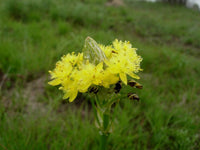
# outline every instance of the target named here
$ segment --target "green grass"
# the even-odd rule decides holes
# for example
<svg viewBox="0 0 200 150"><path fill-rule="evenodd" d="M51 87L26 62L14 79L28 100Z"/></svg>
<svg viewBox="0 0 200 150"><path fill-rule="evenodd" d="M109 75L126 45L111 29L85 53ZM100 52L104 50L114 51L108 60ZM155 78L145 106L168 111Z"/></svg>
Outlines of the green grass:
<svg viewBox="0 0 200 150"><path fill-rule="evenodd" d="M48 71L54 68L56 62L63 55L72 51L81 52L86 36L91 36L98 42L104 44L110 44L115 38L132 41L134 47L139 48L138 52L143 58L142 67L144 71L140 74L141 78L140 82L145 87L141 90L134 90L140 97L140 102L134 102L127 99L126 94L134 89L125 86L121 92L121 102L117 107L114 131L108 140L108 149L119 150L145 149L166 150L170 149L181 150L193 150L200 149L200 109L200 89L199 85L200 67L200 33L199 12L188 9L182 6L173 6L160 3L148 3L125 1L127 5L118 7L104 5L106 1L96 0L75 1L53 0L27 0L18 1L10 0L6 1L0 0L0 118L0 150L61 150L70 149L74 150L91 149L98 149L100 141L97 130L94 125L94 118L88 98L84 95L80 95L74 103L67 103L62 100L62 93L47 84L49 79Z"/></svg>

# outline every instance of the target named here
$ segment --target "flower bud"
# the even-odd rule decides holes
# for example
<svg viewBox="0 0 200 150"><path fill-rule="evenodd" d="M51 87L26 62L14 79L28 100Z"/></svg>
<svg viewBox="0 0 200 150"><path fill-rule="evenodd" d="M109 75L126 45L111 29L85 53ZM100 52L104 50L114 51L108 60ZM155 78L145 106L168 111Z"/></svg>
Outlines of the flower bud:
<svg viewBox="0 0 200 150"><path fill-rule="evenodd" d="M142 89L144 87L142 85L134 80L129 80L128 83L129 86L139 88L137 89Z"/></svg>
<svg viewBox="0 0 200 150"><path fill-rule="evenodd" d="M128 98L131 100L135 100L139 101L140 99L138 95L133 93L128 93Z"/></svg>

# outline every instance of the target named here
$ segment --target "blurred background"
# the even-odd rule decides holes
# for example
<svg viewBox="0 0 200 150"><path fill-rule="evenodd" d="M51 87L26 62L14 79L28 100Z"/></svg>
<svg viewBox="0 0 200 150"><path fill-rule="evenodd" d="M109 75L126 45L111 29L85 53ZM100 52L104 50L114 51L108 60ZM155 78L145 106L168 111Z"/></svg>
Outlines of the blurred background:
<svg viewBox="0 0 200 150"><path fill-rule="evenodd" d="M108 150L143 150L147 149L164 150L195 150L200 149L200 61L200 13L199 0L166 0L157 2L133 0L31 0L0 0L0 150L84 150L97 149L99 145L99 139L98 132L94 125L94 118L89 99L86 95L81 95L72 103L62 100L62 94L57 88L48 85L49 77L48 70L52 70L61 56L73 51L81 53L86 36L90 36L98 42L106 45L111 43L115 38L122 40L129 40L143 58L141 66L144 70L139 74L142 78L138 81L144 86L142 90L138 90L128 87L124 87L121 92L121 100L116 112L116 117L114 131L109 138L108 145ZM137 93L140 97L140 101L131 101L125 96L129 91Z"/></svg>

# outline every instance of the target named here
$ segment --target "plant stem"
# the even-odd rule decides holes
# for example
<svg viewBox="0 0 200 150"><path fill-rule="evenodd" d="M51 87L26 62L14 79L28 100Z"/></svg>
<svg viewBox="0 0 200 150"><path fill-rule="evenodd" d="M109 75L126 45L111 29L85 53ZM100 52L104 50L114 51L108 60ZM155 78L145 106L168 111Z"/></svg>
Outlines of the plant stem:
<svg viewBox="0 0 200 150"><path fill-rule="evenodd" d="M104 134L100 135L101 136L101 140L100 143L101 141L100 146L100 150L106 150L107 140L108 139L108 135Z"/></svg>

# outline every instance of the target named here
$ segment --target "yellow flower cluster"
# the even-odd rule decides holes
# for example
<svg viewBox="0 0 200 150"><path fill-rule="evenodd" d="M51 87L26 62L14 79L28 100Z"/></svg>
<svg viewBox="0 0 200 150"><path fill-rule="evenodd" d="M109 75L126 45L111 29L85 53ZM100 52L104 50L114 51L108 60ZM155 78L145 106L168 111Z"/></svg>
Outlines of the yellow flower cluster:
<svg viewBox="0 0 200 150"><path fill-rule="evenodd" d="M125 42L114 40L112 45L106 46L98 44L98 46L102 52L106 57L97 64L94 63L87 59L84 59L84 53L80 53L76 56L74 53L65 55L61 58L61 60L56 63L56 67L53 71L49 71L51 75L52 81L49 82L49 84L54 86L57 85L62 85L59 89L63 90L64 94L64 99L68 98L71 103L76 97L79 92L83 93L87 92L89 87L93 85L106 87L108 89L110 85L115 84L121 79L125 85L127 83L127 74L133 78L140 79L135 73L141 70L140 67L140 63L143 59L137 55L136 50L129 42Z"/></svg>

